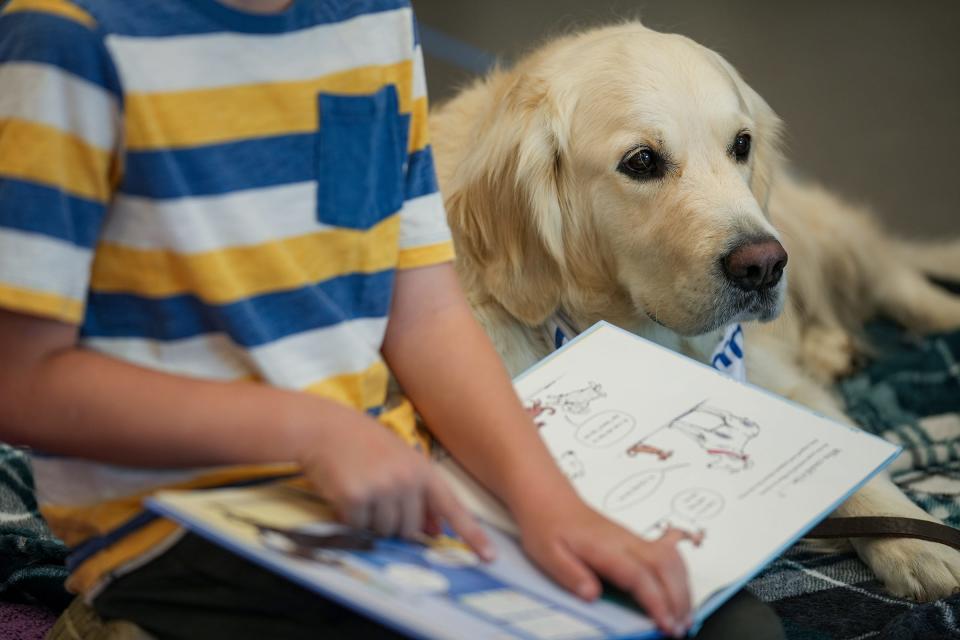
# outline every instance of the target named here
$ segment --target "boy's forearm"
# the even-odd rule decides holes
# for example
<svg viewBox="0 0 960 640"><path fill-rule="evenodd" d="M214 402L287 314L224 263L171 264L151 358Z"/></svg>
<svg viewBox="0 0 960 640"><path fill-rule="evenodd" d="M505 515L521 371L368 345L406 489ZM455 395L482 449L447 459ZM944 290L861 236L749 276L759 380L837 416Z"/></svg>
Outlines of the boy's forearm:
<svg viewBox="0 0 960 640"><path fill-rule="evenodd" d="M414 296L419 302L402 301L403 285L399 285L383 351L393 371L431 430L458 461L512 509L549 497L555 500L561 493L574 491L550 456L530 418L523 409L506 371L488 338L474 318L460 290L452 270L432 266L427 296Z"/></svg>
<svg viewBox="0 0 960 640"><path fill-rule="evenodd" d="M13 364L9 359L0 378L0 439L51 453L80 456L120 464L163 467L291 461L309 430L316 430L318 439L346 408L327 401L250 382L227 383L200 380L161 373L134 366L97 353L76 348L65 348L31 362Z"/></svg>

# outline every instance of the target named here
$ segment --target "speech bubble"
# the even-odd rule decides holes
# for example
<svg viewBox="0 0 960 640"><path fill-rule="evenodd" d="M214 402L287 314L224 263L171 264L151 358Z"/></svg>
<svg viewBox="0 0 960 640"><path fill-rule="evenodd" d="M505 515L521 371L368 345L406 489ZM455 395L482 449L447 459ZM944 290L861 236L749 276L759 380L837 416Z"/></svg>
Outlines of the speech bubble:
<svg viewBox="0 0 960 640"><path fill-rule="evenodd" d="M663 481L664 475L663 471L651 470L635 474L630 476L613 487L606 495L604 499L604 508L614 511L621 510L641 502L653 494Z"/></svg>
<svg viewBox="0 0 960 640"><path fill-rule="evenodd" d="M699 488L690 488L682 491L673 498L671 505L673 512L693 522L700 522L711 519L720 513L724 506L724 498L718 493L709 489Z"/></svg>
<svg viewBox="0 0 960 640"><path fill-rule="evenodd" d="M575 436L584 445L594 448L606 448L614 445L632 432L636 425L635 418L621 411L609 410L596 414L578 426Z"/></svg>

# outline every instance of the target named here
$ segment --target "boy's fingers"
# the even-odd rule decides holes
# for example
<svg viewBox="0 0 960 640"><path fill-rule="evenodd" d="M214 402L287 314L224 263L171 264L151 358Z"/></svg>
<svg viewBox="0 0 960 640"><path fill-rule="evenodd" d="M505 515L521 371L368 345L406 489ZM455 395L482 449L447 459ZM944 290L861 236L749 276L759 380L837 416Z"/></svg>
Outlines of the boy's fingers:
<svg viewBox="0 0 960 640"><path fill-rule="evenodd" d="M616 547L601 545L587 544L581 549L573 549L592 569L618 587L628 591L632 589L635 576L635 564L630 557L625 562L623 554L615 551Z"/></svg>
<svg viewBox="0 0 960 640"><path fill-rule="evenodd" d="M375 502L373 506L371 520L372 528L379 536L390 536L397 533L400 514L400 508L398 504L398 498L391 496L383 496Z"/></svg>
<svg viewBox="0 0 960 640"><path fill-rule="evenodd" d="M439 536L442 532L442 528L436 515L427 510L425 512L423 531L427 536L434 537Z"/></svg>
<svg viewBox="0 0 960 640"><path fill-rule="evenodd" d="M562 542L556 542L543 549L534 552L542 568L557 582L568 590L585 600L591 601L599 595L600 589L597 579L586 565L569 549Z"/></svg>
<svg viewBox="0 0 960 640"><path fill-rule="evenodd" d="M664 571L658 567L655 573L663 590L664 598L669 608L671 617L674 622L675 628L682 627L685 632L686 629L686 622L690 615L689 597L686 590L685 585L681 586L680 582L675 576L665 575Z"/></svg>
<svg viewBox="0 0 960 640"><path fill-rule="evenodd" d="M446 521L456 534L485 561L490 562L495 558L495 550L483 530L471 514L464 508L438 476L433 476L427 486L427 492L428 508L432 513Z"/></svg>
<svg viewBox="0 0 960 640"><path fill-rule="evenodd" d="M690 614L691 602L685 564L674 547L662 550L662 555L654 567L655 573L663 585L670 602L676 621L686 621Z"/></svg>
<svg viewBox="0 0 960 640"><path fill-rule="evenodd" d="M341 520L350 527L357 529L366 529L370 527L370 507L369 503L363 502L359 502L340 509Z"/></svg>
<svg viewBox="0 0 960 640"><path fill-rule="evenodd" d="M676 617L674 608L665 587L660 582L641 561L639 554L616 552L617 547L587 544L581 551L581 556L594 570L620 588L630 592L642 605L660 627L671 634L675 632L676 623L685 619L685 617Z"/></svg>
<svg viewBox="0 0 960 640"><path fill-rule="evenodd" d="M686 620L690 614L691 606L691 598L689 590L687 568L677 549L677 543L687 538L685 533L677 531L671 531L655 543L658 548L657 560L655 564L656 574L663 584L670 599L673 610L678 620Z"/></svg>
<svg viewBox="0 0 960 640"><path fill-rule="evenodd" d="M647 568L638 562L634 562L634 576L632 592L635 599L640 603L661 629L671 635L677 635L683 625L683 620L677 620L674 616L668 603L668 599L660 582Z"/></svg>
<svg viewBox="0 0 960 640"><path fill-rule="evenodd" d="M403 537L408 538L412 538L424 529L424 510L423 499L418 491L404 497L402 501L400 524L400 532Z"/></svg>

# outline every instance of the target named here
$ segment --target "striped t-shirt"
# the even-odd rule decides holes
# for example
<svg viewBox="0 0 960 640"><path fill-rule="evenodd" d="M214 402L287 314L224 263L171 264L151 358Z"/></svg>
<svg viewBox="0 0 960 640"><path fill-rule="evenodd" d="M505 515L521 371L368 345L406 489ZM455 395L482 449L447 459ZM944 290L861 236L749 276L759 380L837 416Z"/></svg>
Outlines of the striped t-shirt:
<svg viewBox="0 0 960 640"><path fill-rule="evenodd" d="M413 444L419 441L409 403L385 411L388 372L380 354L396 270L450 261L453 251L437 186L426 129L427 104L422 59L412 12L406 0L296 0L283 14L244 14L212 0L9 0L0 12L0 307L80 326L80 346L156 370L207 379L250 380L324 396L378 416ZM68 459L36 456L35 466L42 507L56 530L77 548L72 588L90 592L106 574L171 537L173 525L138 515L142 496L158 483L205 487L262 472L248 469L147 472Z"/></svg>

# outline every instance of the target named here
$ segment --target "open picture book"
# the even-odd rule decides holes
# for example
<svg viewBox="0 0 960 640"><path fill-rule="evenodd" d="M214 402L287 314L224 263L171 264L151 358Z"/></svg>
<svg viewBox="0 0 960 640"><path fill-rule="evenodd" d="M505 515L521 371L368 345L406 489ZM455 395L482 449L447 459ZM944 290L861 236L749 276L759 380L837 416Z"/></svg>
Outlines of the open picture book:
<svg viewBox="0 0 960 640"><path fill-rule="evenodd" d="M679 548L689 570L696 627L764 567L897 456L899 448L872 435L832 421L606 323L598 324L517 378L515 386L551 454L587 503L642 537L653 540L672 530L683 533ZM594 638L655 638L660 633L637 606L620 594L607 594L596 602L584 603L544 577L522 554L508 513L448 456L438 450L435 462L458 496L481 519L497 549L497 561L482 565L460 541L444 536L416 541L382 539L337 524L324 504L296 481L240 488L158 493L147 506L197 533L297 583L415 637L562 640Z"/></svg>

